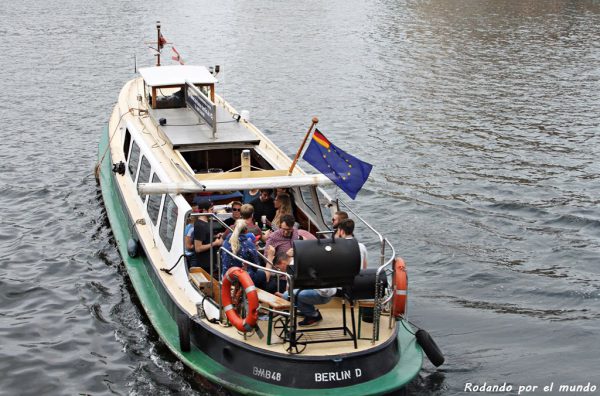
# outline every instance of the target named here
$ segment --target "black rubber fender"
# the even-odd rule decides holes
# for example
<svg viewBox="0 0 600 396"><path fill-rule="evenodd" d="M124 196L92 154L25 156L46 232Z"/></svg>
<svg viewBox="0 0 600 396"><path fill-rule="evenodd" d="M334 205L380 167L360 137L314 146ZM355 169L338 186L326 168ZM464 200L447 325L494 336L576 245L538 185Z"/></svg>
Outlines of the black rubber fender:
<svg viewBox="0 0 600 396"><path fill-rule="evenodd" d="M417 342L421 347L425 353L432 364L437 367L441 366L444 363L445 359L440 349L435 342L428 332L420 328L415 334Z"/></svg>
<svg viewBox="0 0 600 396"><path fill-rule="evenodd" d="M136 239L132 238L128 240L127 248L128 252L128 255L133 258L137 257L138 256L139 248L139 243Z"/></svg>
<svg viewBox="0 0 600 396"><path fill-rule="evenodd" d="M188 352L191 350L190 333L190 318L186 315L179 315L177 320L178 334L179 332L180 349L184 352Z"/></svg>

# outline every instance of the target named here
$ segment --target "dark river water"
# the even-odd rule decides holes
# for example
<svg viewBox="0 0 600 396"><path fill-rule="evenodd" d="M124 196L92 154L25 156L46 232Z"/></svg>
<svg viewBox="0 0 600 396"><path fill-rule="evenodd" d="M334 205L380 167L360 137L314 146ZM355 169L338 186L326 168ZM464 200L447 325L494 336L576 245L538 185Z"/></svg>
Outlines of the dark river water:
<svg viewBox="0 0 600 396"><path fill-rule="evenodd" d="M335 144L374 165L372 176L352 207L383 231L407 262L410 278L410 319L429 330L446 355L446 364L437 370L427 361L409 393L421 395L464 395L466 384L511 384L515 395L519 385L539 386L529 394L544 395L543 386L600 385L600 165L600 1L521 0L365 1L143 1L22 0L0 2L0 78L3 96L0 107L0 393L8 395L67 394L169 395L215 393L168 352L142 313L112 239L93 174L99 137L122 85L134 76L134 54L142 66L153 62L145 41L153 40L155 20L162 21L164 34L188 63L222 65L219 92L238 109L248 109L252 120L289 154L294 153L313 116L320 117L319 129Z"/></svg>

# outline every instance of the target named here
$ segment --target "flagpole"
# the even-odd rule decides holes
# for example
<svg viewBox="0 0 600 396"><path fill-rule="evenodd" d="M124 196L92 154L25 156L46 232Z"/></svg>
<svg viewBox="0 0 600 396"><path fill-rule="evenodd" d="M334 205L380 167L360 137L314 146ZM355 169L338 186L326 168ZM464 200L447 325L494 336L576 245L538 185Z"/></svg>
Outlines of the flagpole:
<svg viewBox="0 0 600 396"><path fill-rule="evenodd" d="M317 117L313 117L312 119L312 123L306 134L302 143L288 171L288 176L291 175L294 168L299 158L308 138L312 131L314 127L319 121Z"/></svg>

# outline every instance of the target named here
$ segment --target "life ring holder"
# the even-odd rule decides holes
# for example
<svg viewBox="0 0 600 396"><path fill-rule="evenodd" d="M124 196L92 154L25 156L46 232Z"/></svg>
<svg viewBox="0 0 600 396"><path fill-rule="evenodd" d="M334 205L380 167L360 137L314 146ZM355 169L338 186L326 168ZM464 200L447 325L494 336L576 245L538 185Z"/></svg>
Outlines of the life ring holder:
<svg viewBox="0 0 600 396"><path fill-rule="evenodd" d="M259 303L257 290L250 276L246 271L239 267L231 267L226 273L223 279L221 294L221 300L223 308L229 322L240 331L246 333L255 329L258 319L258 311ZM236 311L231 298L231 287L235 278L238 280L244 291L248 305L248 312L246 317L241 317Z"/></svg>
<svg viewBox="0 0 600 396"><path fill-rule="evenodd" d="M406 270L406 266L403 259L399 257L397 257L394 262L393 290L392 305L392 315L397 318L403 316L406 311L408 280Z"/></svg>

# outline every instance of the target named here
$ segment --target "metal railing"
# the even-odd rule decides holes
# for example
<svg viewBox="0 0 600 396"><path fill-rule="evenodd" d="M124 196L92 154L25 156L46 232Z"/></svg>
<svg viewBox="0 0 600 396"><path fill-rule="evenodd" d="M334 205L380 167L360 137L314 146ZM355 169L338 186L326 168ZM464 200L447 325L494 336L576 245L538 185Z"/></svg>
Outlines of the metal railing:
<svg viewBox="0 0 600 396"><path fill-rule="evenodd" d="M380 255L379 266L376 272L375 283L375 290L373 320L373 333L371 341L373 345L376 341L379 333L380 325L380 320L382 308L385 304L389 303L393 296L393 285L391 288L391 292L386 296L382 294L380 279L382 272L386 271L385 276L390 275L387 273L394 261L396 253L392 244L379 232L342 200L336 200L338 209L340 204L369 229L378 237L380 246ZM387 244L391 250L391 256L386 262L385 257L385 248ZM392 282L393 282L395 269L391 267ZM391 329L392 321L391 322L392 313L390 309L390 321L389 325Z"/></svg>
<svg viewBox="0 0 600 396"><path fill-rule="evenodd" d="M342 200L338 199L337 201L338 205L338 209L340 203L351 213L375 234L378 238L380 242L380 265L383 265L385 260L385 245L387 241L380 232L379 232L364 219L359 215L347 204ZM393 250L393 248L390 243L390 248L391 246Z"/></svg>
<svg viewBox="0 0 600 396"><path fill-rule="evenodd" d="M214 235L213 233L214 229L213 225L215 220L221 225L231 232L234 230L229 226L214 213L206 213L191 213L188 217L208 217L209 229L210 227L209 237L212 242L214 239ZM212 247L209 249L210 253L209 257L210 265L210 274L213 278L214 258L213 249ZM257 252L258 254L263 260L268 261L267 257L258 251ZM219 274L219 280L221 277L219 272ZM220 272L220 267L218 269Z"/></svg>
<svg viewBox="0 0 600 396"><path fill-rule="evenodd" d="M288 290L294 290L293 285L293 277L289 274L285 272L273 269L266 268L244 259L223 247L220 247L219 254L222 252L237 260L242 263L252 267L258 270L262 270L274 274L278 277L277 282L279 285L279 277L282 276L286 278L288 285ZM279 311L266 307L262 307L264 310L285 316L289 316L290 322L290 326L293 327L295 322L294 321L295 310L291 308L289 312ZM290 299L290 307L295 307L295 293L291 292L287 292ZM222 302L220 299L219 308L220 316L223 309ZM222 282L219 280L219 286L220 288L219 293L221 293ZM274 265L270 261L266 260L267 263ZM219 264L219 272L221 267Z"/></svg>
<svg viewBox="0 0 600 396"><path fill-rule="evenodd" d="M393 282L395 269L391 268L396 254L395 249L389 241L363 218L359 215L342 200L337 200L339 209L339 202L362 223L368 228L378 237L380 245L380 264L376 271L373 322L373 331L371 342L373 344L377 341L379 332L382 307L390 302L393 297L393 287L391 287L388 295L384 295L381 286L380 280L383 272L385 276L392 275ZM277 274L279 276L286 276L288 283L288 290L293 291L293 279L291 275L275 270L266 268L238 257L230 251L220 246L219 253L222 251L240 261L252 267ZM211 241L214 241L213 226L214 219L220 224L230 231L234 231L226 224L214 213L193 213L189 216L199 217L200 216L208 217L208 221L210 228L209 236ZM213 248L210 248L210 276L214 279L214 266L215 262ZM272 310L272 312L285 315L289 315L292 326L294 325L294 311L292 308L289 314ZM222 292L221 287L221 264L217 269L219 284L219 295ZM293 292L288 292L290 300L291 306L295 306L295 297ZM391 250L391 256L386 262L385 258L386 244ZM263 254L257 251L258 255L266 262L273 264ZM390 308L390 318L389 327L392 327L392 313ZM220 302L219 307L220 316L222 317L222 305ZM268 311L271 308L263 308Z"/></svg>

